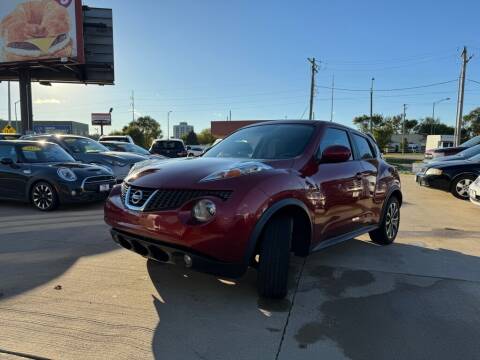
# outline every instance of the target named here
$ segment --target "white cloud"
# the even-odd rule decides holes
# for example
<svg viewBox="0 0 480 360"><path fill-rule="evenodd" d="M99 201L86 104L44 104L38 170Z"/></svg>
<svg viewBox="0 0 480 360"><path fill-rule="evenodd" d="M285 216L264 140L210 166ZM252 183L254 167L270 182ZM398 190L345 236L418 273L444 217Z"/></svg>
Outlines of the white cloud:
<svg viewBox="0 0 480 360"><path fill-rule="evenodd" d="M34 100L34 104L38 105L49 104L59 104L62 102L58 99L54 98L45 98L43 99L42 98Z"/></svg>

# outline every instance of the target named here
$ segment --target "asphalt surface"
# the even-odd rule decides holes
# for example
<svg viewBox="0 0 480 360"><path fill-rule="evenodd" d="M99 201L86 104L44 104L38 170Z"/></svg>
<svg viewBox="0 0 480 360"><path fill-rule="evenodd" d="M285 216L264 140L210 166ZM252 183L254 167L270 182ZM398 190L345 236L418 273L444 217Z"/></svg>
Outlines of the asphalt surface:
<svg viewBox="0 0 480 360"><path fill-rule="evenodd" d="M401 229L397 242L389 247L376 246L363 237L312 255L305 260L292 257L290 292L286 301L268 301L257 297L255 286L255 272L251 271L243 278L235 282L148 261L114 245L103 222L102 206L71 207L47 214L39 213L22 204L0 204L0 358L105 359L440 359L474 359L480 357L480 208L442 192L416 187L412 176L403 176L405 202L402 211Z"/></svg>

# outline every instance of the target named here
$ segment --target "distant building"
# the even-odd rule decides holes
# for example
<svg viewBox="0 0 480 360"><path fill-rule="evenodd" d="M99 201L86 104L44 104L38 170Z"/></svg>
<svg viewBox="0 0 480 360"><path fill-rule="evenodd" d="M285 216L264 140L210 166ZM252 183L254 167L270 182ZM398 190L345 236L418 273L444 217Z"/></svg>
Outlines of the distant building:
<svg viewBox="0 0 480 360"><path fill-rule="evenodd" d="M33 129L34 133L41 134L50 134L54 133L65 134L69 134L85 136L89 136L89 125L84 123L77 122L71 121L34 121L33 125ZM12 121L12 126L16 129L18 133L22 133L21 121L17 121L19 122ZM0 120L0 129L3 129L7 125L7 121Z"/></svg>
<svg viewBox="0 0 480 360"><path fill-rule="evenodd" d="M173 132L174 138L180 139L181 138L191 132L194 132L194 127L190 125L189 126L187 122L180 122L178 125L174 125L173 128Z"/></svg>
<svg viewBox="0 0 480 360"><path fill-rule="evenodd" d="M257 123L263 120L237 120L233 121L211 121L211 134L217 138L224 138L233 132L245 126Z"/></svg>

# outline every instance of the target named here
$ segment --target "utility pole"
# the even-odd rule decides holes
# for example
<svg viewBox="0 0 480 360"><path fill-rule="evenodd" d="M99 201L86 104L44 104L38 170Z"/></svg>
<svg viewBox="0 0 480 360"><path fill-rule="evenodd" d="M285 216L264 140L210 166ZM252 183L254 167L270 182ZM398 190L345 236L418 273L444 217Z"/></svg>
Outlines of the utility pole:
<svg viewBox="0 0 480 360"><path fill-rule="evenodd" d="M461 55L462 59L462 66L460 78L459 83L459 89L458 93L456 121L455 136L455 141L454 145L457 146L461 143L461 135L463 115L464 97L465 83L467 64L471 60L472 56L468 57L467 51L467 47L464 47Z"/></svg>
<svg viewBox="0 0 480 360"><path fill-rule="evenodd" d="M11 90L10 81L8 81L8 125L11 126L11 119L12 121L11 114Z"/></svg>
<svg viewBox="0 0 480 360"><path fill-rule="evenodd" d="M406 114L407 104L403 104L403 114L402 131L402 145L401 143L402 151L402 155L406 154L405 153L405 141L406 143L405 130Z"/></svg>
<svg viewBox="0 0 480 360"><path fill-rule="evenodd" d="M135 104L134 91L132 90L131 100L132 112L132 121L135 121Z"/></svg>
<svg viewBox="0 0 480 360"><path fill-rule="evenodd" d="M230 109L229 114L229 121L232 121L232 113Z"/></svg>
<svg viewBox="0 0 480 360"><path fill-rule="evenodd" d="M330 121L333 122L334 106L334 93L335 79L334 75L332 75L332 79L331 96L331 108Z"/></svg>
<svg viewBox="0 0 480 360"><path fill-rule="evenodd" d="M373 91L375 78L372 77L371 81L370 100L370 123L369 125L370 129L370 133L374 134L373 133Z"/></svg>
<svg viewBox="0 0 480 360"><path fill-rule="evenodd" d="M315 78L316 74L318 71L318 66L316 62L315 58L310 59L309 57L308 60L311 64L311 79L310 100L309 120L313 120L314 115L313 112L314 103L315 87Z"/></svg>
<svg viewBox="0 0 480 360"><path fill-rule="evenodd" d="M170 139L169 132L170 127L169 124L170 119L170 115L172 112L173 111L168 111L167 114L167 140Z"/></svg>

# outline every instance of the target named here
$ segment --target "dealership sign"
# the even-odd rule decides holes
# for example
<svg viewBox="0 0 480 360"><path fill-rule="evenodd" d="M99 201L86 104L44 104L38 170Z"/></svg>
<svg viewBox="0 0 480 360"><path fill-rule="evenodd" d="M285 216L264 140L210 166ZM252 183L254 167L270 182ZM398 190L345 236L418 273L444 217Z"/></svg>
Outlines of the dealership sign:
<svg viewBox="0 0 480 360"><path fill-rule="evenodd" d="M49 60L57 60L68 61L75 60L80 63L84 62L83 55L83 38L82 9L81 0L3 0L0 3L0 63L35 62Z"/></svg>
<svg viewBox="0 0 480 360"><path fill-rule="evenodd" d="M111 113L92 113L91 117L92 119L92 125L97 126L110 126L111 124Z"/></svg>

